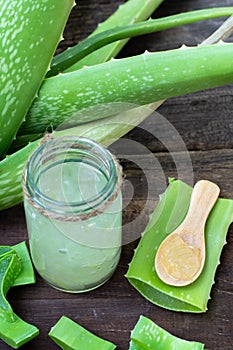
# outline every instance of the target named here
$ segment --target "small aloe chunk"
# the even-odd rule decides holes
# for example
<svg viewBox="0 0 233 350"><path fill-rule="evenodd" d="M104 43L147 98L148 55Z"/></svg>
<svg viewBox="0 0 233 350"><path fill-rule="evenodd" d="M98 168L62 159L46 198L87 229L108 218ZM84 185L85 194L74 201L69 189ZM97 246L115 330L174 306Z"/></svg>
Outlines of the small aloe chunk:
<svg viewBox="0 0 233 350"><path fill-rule="evenodd" d="M131 339L130 346L129 350L171 350L175 349L180 350L199 350L204 349L204 345L199 342L188 341L177 337L171 334L162 328L157 325L152 321L144 316L140 316L139 320L133 330L131 334Z"/></svg>
<svg viewBox="0 0 233 350"><path fill-rule="evenodd" d="M17 286L29 284L32 284L36 282L35 275L31 259L29 253L28 249L25 242L22 242L18 244L11 247L16 252L21 264L21 270L17 277L15 279L12 286Z"/></svg>
<svg viewBox="0 0 233 350"><path fill-rule="evenodd" d="M107 350L112 350L117 347L112 343L96 336L88 331L84 328L65 316L62 316L61 318L51 330L50 329L49 336L64 350Z"/></svg>
<svg viewBox="0 0 233 350"><path fill-rule="evenodd" d="M233 208L233 200L225 199L218 199L208 218L205 228L206 254L205 264L202 272L198 279L190 285L182 287L176 287L167 285L160 280L154 268L154 259L158 248L165 237L176 229L185 217L189 206L192 188L181 181L170 180L170 184L166 192L162 195L159 203L152 216L135 252L133 259L129 266L126 276L130 283L146 298L153 303L170 310L198 313L207 311L207 306L217 267L219 263L222 249L226 241L226 237L229 226L232 222Z"/></svg>

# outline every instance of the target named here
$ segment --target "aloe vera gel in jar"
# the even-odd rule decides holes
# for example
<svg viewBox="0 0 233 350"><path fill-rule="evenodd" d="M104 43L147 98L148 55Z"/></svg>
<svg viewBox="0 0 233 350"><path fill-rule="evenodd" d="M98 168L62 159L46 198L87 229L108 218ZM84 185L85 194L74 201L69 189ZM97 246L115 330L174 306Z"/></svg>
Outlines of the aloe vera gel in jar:
<svg viewBox="0 0 233 350"><path fill-rule="evenodd" d="M39 274L52 286L63 291L77 293L91 290L101 285L111 277L119 261L121 250L122 202L120 186L122 178L120 165L109 151L90 139L72 137L67 139L63 138L52 138L40 146L34 153L29 160L23 176L24 204L28 230L30 250L34 265Z"/></svg>

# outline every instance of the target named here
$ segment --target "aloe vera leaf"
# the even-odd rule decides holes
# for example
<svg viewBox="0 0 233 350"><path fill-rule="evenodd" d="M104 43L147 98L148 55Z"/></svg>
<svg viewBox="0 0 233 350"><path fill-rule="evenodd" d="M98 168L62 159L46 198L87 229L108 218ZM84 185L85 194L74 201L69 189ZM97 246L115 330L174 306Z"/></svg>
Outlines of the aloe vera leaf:
<svg viewBox="0 0 233 350"><path fill-rule="evenodd" d="M216 8L193 11L187 12L153 20L151 19L147 21L134 24L122 27L118 27L105 31L93 36L91 36L74 46L54 57L51 64L51 69L47 74L48 78L64 71L69 67L92 52L110 43L121 39L133 37L144 34L147 34L173 28L179 26L205 20L222 16L231 16L233 13L233 7L225 7L223 8Z"/></svg>
<svg viewBox="0 0 233 350"><path fill-rule="evenodd" d="M204 344L200 343L201 342L188 341L177 337L160 327L151 320L141 315L131 334L131 342L129 350L170 350L174 349L185 350L199 350L204 349Z"/></svg>
<svg viewBox="0 0 233 350"><path fill-rule="evenodd" d="M95 31L90 35L95 35L107 30L114 28L118 26L122 26L131 24L142 21L148 18L159 6L164 0L129 0L123 4L121 4L115 13L108 18L102 23L100 23ZM83 59L71 66L68 70L73 71L77 70L81 68L85 65L89 66L94 65L108 61L111 58L116 56L128 40L123 40L110 44L92 53Z"/></svg>
<svg viewBox="0 0 233 350"><path fill-rule="evenodd" d="M32 284L36 282L35 275L29 252L25 242L22 242L18 244L11 247L16 253L20 261L22 267L20 272L13 282L12 287L17 286L29 284Z"/></svg>
<svg viewBox="0 0 233 350"><path fill-rule="evenodd" d="M40 90L39 96L34 102L30 110L26 121L21 128L21 134L42 132L52 125L54 129L67 120L76 124L112 115L127 109L127 104L133 104L142 105L172 97L190 93L227 84L233 82L233 69L232 60L233 44L227 43L223 43L210 46L202 46L191 48L184 47L164 52L151 53L147 52L138 56L117 60L113 60L95 66L85 67L75 72L61 74L45 80ZM83 110L89 108L89 112L84 118ZM94 112L90 113L91 105Z"/></svg>
<svg viewBox="0 0 233 350"><path fill-rule="evenodd" d="M192 188L181 181L177 181L171 180L168 188L162 196L160 201L152 216L135 252L133 259L130 264L126 276L130 283L146 298L153 303L170 310L198 313L206 311L211 289L214 282L214 278L223 246L226 242L226 237L228 228L232 221L233 209L233 200L223 199L218 199L208 218L205 229L206 251L206 259L203 271L198 279L190 285L183 287L176 287L167 285L161 281L155 271L154 264L154 259L158 248L162 241L167 235L175 230L183 220L187 212L189 206Z"/></svg>
<svg viewBox="0 0 233 350"><path fill-rule="evenodd" d="M10 247L2 247L0 250L2 254L0 258L0 339L1 339L14 348L17 348L23 344L27 342L33 338L39 333L38 329L34 326L27 323L18 317L13 311L10 305L6 299L6 295L10 287L13 286L15 280L20 273L22 268L21 261L16 252L16 250L21 251L23 248L17 245L15 250Z"/></svg>
<svg viewBox="0 0 233 350"><path fill-rule="evenodd" d="M65 316L62 316L55 326L50 330L49 335L63 350L97 350L95 349L102 350L112 350L117 347L112 343L96 336L81 326Z"/></svg>
<svg viewBox="0 0 233 350"><path fill-rule="evenodd" d="M26 1L28 0L12 0L10 1L0 0L0 9L1 29L0 40L1 73L0 86L0 128L1 132L0 141L0 157L4 156L27 112L45 76L57 45L59 41L70 11L74 4L74 0L62 0L58 1L50 0Z"/></svg>

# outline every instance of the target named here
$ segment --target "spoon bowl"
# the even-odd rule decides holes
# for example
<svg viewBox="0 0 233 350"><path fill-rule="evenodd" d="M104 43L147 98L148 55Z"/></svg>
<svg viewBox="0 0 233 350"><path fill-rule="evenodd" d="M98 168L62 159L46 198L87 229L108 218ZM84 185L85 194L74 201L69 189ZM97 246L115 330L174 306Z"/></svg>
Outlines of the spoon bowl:
<svg viewBox="0 0 233 350"><path fill-rule="evenodd" d="M155 258L155 269L160 279L167 284L175 286L185 286L195 281L199 276L203 269L206 255L205 246L204 230L206 221L219 195L220 191L219 187L215 184L206 180L200 180L194 187L188 212L184 220L179 227L165 238L160 245Z"/></svg>

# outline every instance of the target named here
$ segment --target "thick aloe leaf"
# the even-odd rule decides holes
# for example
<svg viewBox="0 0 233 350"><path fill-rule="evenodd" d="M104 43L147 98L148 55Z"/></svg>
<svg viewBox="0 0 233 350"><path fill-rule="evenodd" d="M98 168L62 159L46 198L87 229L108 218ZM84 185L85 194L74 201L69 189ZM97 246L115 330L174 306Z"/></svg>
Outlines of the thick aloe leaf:
<svg viewBox="0 0 233 350"><path fill-rule="evenodd" d="M1 66L0 89L0 157L4 156L27 112L44 78L57 45L59 41L70 11L74 4L74 0L62 0L58 1L52 0L39 0L35 1L21 0L0 0L0 52Z"/></svg>
<svg viewBox="0 0 233 350"><path fill-rule="evenodd" d="M208 218L205 228L206 254L206 259L203 271L197 280L188 286L180 287L169 286L160 280L154 268L154 261L157 250L159 246L165 237L176 229L183 220L187 212L189 206L192 188L181 181L177 181L171 180L168 188L162 196L158 205L151 217L147 227L136 250L132 261L129 266L126 276L130 283L146 298L153 303L170 310L199 313L207 311L207 306L217 267L219 263L221 252L226 240L227 231L232 221L233 209L233 200L223 199L218 199Z"/></svg>
<svg viewBox="0 0 233 350"><path fill-rule="evenodd" d="M94 66L86 67L74 72L62 74L45 80L40 90L39 96L34 102L29 112L27 121L22 125L21 133L26 134L33 129L33 133L42 132L47 128L56 128L65 121L71 125L109 116L128 109L127 104L143 105L168 98L227 84L233 82L233 69L232 60L233 44L222 43L209 46L202 46L191 48L183 47L179 49L155 53L147 52L138 56L118 60L114 60ZM85 109L90 113L83 117Z"/></svg>
<svg viewBox="0 0 233 350"><path fill-rule="evenodd" d="M141 315L131 334L131 339L130 346L129 350L171 350L175 349L180 350L199 350L204 349L204 345L199 342L189 341L179 338L173 335L157 325L150 319Z"/></svg>

